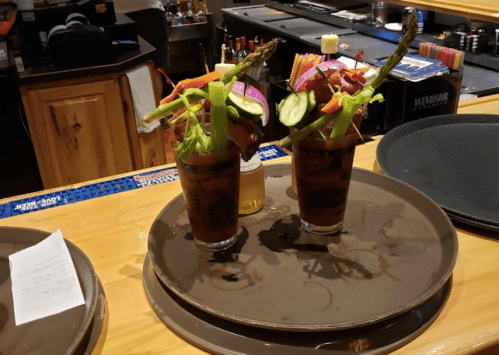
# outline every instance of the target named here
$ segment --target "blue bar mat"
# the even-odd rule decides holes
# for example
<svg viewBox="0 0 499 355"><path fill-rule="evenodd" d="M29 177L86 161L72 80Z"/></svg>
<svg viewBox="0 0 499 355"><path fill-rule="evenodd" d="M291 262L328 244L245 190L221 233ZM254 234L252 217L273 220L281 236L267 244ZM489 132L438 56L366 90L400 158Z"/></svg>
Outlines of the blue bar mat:
<svg viewBox="0 0 499 355"><path fill-rule="evenodd" d="M51 193L43 194L28 198L16 200L0 205L0 219L58 206L109 195L121 192L174 181L179 179L177 168L175 166L149 172L87 185ZM268 145L270 146L260 147L258 152L262 161L266 161L289 155L276 145Z"/></svg>

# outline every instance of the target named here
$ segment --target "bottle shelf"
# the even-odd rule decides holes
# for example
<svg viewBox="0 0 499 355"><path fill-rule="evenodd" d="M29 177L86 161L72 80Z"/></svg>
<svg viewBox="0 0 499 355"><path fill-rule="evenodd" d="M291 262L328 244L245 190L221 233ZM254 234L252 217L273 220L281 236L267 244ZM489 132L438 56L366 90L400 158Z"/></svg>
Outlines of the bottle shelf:
<svg viewBox="0 0 499 355"><path fill-rule="evenodd" d="M200 23L182 24L184 25L171 26L167 28L168 42L174 42L188 40L207 38L213 32L212 28L212 20L213 14L208 12L207 17L207 22Z"/></svg>

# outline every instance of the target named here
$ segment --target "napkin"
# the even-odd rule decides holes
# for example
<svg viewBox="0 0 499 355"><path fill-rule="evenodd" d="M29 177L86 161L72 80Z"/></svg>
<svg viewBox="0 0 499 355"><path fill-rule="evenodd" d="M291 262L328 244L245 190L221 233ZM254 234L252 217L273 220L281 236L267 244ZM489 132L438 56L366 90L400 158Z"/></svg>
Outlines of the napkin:
<svg viewBox="0 0 499 355"><path fill-rule="evenodd" d="M147 64L143 64L126 72L130 87L137 129L138 133L149 133L151 132L160 125L160 121L156 121L146 125L142 123L142 117L147 113L155 109L156 105L154 98L154 93L150 73Z"/></svg>
<svg viewBox="0 0 499 355"><path fill-rule="evenodd" d="M74 265L70 254L64 241L61 231L57 231L39 243L9 256L15 320L15 324L19 325L52 315L85 304L85 301Z"/></svg>

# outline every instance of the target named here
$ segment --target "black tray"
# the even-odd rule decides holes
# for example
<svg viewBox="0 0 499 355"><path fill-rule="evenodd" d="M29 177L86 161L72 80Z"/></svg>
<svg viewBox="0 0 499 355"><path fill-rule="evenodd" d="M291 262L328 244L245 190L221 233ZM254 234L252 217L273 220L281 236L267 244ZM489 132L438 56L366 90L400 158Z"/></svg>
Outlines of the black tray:
<svg viewBox="0 0 499 355"><path fill-rule="evenodd" d="M446 211L452 219L478 227L499 232L499 148L498 144L499 134L499 115L451 114L431 117L406 123L388 132L379 143L377 150L377 161L383 173L412 185L430 197Z"/></svg>

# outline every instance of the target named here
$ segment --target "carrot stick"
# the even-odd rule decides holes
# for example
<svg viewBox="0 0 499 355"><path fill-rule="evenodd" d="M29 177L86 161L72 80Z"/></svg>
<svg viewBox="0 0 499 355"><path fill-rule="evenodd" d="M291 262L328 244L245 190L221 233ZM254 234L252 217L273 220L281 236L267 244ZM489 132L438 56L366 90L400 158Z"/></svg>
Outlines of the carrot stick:
<svg viewBox="0 0 499 355"><path fill-rule="evenodd" d="M332 114L342 108L343 104L342 103L342 98L340 95L336 95L331 98L330 101L323 106L320 111L326 114ZM342 92L343 97L344 96L351 96L346 92Z"/></svg>
<svg viewBox="0 0 499 355"><path fill-rule="evenodd" d="M161 105L171 102L180 92L186 88L195 88L204 86L210 82L215 81L221 78L221 74L217 71L213 71L196 78L182 80L176 85L172 93L160 101Z"/></svg>
<svg viewBox="0 0 499 355"><path fill-rule="evenodd" d="M338 96L333 96L330 101L323 106L320 111L327 114L331 114L335 112L340 109L342 105L340 103L340 97Z"/></svg>

